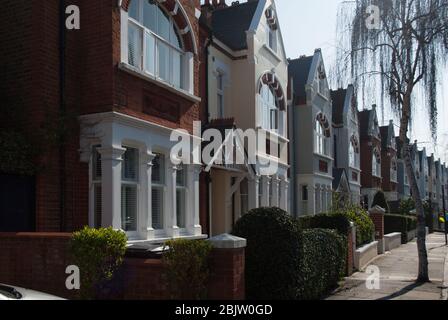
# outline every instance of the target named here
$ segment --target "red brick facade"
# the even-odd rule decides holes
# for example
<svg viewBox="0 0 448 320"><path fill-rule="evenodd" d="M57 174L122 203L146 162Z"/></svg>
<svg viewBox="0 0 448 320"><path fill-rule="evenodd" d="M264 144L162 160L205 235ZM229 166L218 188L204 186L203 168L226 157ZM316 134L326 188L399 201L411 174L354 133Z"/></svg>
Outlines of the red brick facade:
<svg viewBox="0 0 448 320"><path fill-rule="evenodd" d="M198 103L120 69L121 53L121 10L118 0L81 0L65 1L65 5L78 5L81 15L81 30L68 30L60 24L60 1L21 1L5 0L0 16L1 26L0 41L9 45L0 47L0 58L8 62L0 89L0 93L11 107L23 110L20 121L15 121L15 125L28 131L43 147L36 162L39 170L36 176L36 231L44 232L71 231L79 229L88 223L88 201L89 182L88 165L80 162L80 132L78 116L93 113L116 111L171 128L183 128L192 132L193 121L200 119L200 107ZM179 0L186 15L176 14L175 20L181 28L187 25L185 18L189 19L192 31L183 35L187 50L198 47L199 31L198 20L195 15L200 8L199 0ZM199 55L194 54L194 95L199 97ZM65 35L65 50L61 50L60 35ZM66 112L61 110L61 89L65 93L63 98ZM64 129L64 139L60 140L58 122ZM174 0L162 4L168 7L173 6ZM64 72L60 72L61 61L65 61ZM130 0L122 1L124 9L129 4Z"/></svg>

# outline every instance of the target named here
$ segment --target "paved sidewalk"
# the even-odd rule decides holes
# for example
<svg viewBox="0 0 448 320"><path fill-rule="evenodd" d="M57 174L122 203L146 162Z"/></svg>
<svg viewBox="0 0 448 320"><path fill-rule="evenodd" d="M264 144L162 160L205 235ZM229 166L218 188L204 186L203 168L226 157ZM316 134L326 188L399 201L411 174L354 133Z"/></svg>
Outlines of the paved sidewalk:
<svg viewBox="0 0 448 320"><path fill-rule="evenodd" d="M443 299L443 293L446 297L446 290L442 290L442 286L444 282L445 266L445 261L447 257L448 249L445 245L445 238L443 234L439 233L428 235L427 241L430 275L431 283L419 285L415 284L418 268L417 246L415 240L381 256L374 260L371 264L379 267L380 271L380 290L369 290L366 286L366 280L369 275L364 272L359 272L346 279L345 284L326 300L438 300Z"/></svg>

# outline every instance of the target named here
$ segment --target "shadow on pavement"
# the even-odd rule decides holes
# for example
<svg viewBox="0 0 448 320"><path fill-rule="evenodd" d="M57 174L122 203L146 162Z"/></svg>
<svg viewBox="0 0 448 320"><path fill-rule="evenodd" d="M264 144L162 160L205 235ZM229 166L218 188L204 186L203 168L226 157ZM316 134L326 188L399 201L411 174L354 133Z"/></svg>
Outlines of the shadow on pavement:
<svg viewBox="0 0 448 320"><path fill-rule="evenodd" d="M376 300L391 300L395 298L397 298L406 294L419 287L423 285L425 283L419 283L415 282L390 295L389 295Z"/></svg>

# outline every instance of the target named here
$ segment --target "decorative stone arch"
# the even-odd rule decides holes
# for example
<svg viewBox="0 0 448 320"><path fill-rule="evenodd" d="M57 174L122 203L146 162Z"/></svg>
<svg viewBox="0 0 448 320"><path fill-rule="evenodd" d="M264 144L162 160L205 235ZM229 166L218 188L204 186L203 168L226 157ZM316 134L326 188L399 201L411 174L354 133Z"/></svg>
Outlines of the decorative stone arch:
<svg viewBox="0 0 448 320"><path fill-rule="evenodd" d="M321 112L317 115L316 120L316 121L320 122L320 123L324 129L324 133L327 138L330 138L331 136L331 128L330 123L324 113Z"/></svg>
<svg viewBox="0 0 448 320"><path fill-rule="evenodd" d="M360 152L359 143L358 138L354 135L353 134L350 140L350 141L354 148L355 152L355 153L359 154Z"/></svg>
<svg viewBox="0 0 448 320"><path fill-rule="evenodd" d="M185 51L193 52L194 54L198 53L196 37L193 31L193 27L184 8L179 2L179 0L153 0L156 2L170 15L176 24L178 28L184 44ZM127 12L130 4L132 0L118 0L118 6Z"/></svg>
<svg viewBox="0 0 448 320"><path fill-rule="evenodd" d="M277 99L279 109L282 111L286 111L286 102L285 95L279 80L276 75L272 72L267 72L262 75L262 76L259 83L259 87L258 91L260 91L262 86L264 85L268 85L273 91Z"/></svg>

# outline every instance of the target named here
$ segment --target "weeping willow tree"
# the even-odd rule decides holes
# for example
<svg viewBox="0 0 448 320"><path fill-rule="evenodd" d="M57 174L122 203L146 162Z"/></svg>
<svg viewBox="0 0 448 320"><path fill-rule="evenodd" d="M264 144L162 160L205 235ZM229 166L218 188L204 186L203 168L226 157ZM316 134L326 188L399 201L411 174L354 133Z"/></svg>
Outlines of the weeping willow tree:
<svg viewBox="0 0 448 320"><path fill-rule="evenodd" d="M416 108L427 108L430 120L428 126L431 131L433 139L437 140L437 91L440 74L438 70L445 67L448 53L448 0L356 0L349 3L338 15L338 29L349 36L340 41L338 68L336 75L339 83L344 76L351 79L360 92L371 94L380 94L383 109L386 101L400 120L399 137L403 146L403 157L413 196L415 200L418 218L417 242L419 262L418 282L429 282L424 210L411 158L407 136Z"/></svg>

